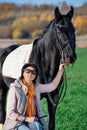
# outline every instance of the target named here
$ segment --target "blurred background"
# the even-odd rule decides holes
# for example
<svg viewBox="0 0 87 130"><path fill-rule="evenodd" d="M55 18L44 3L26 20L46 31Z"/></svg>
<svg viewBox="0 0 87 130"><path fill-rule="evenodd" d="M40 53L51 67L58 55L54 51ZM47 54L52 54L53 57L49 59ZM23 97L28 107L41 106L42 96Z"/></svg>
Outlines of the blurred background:
<svg viewBox="0 0 87 130"><path fill-rule="evenodd" d="M18 44L24 44L29 43L37 37L41 35L43 31L45 26L53 19L54 15L54 10L56 6L58 6L60 10L60 12L66 14L69 10L71 5L74 7L75 11L74 16L72 21L76 29L77 40L76 45L82 47L87 47L86 40L87 42L87 0L77 0L73 1L69 0L62 1L64 0L53 0L55 1L47 0L49 1L43 0L44 1L38 0L39 1L31 0L33 1L29 0L4 0L2 1L0 0L0 48L3 48L11 44L15 44L15 42Z"/></svg>

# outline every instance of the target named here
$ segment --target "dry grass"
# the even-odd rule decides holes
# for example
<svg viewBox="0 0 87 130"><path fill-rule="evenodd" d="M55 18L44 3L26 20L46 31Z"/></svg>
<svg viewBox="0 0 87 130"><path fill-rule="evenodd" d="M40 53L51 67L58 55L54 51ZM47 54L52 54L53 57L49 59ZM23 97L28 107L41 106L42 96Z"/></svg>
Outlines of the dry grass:
<svg viewBox="0 0 87 130"><path fill-rule="evenodd" d="M87 43L83 43L83 47L82 45L83 48L87 48Z"/></svg>

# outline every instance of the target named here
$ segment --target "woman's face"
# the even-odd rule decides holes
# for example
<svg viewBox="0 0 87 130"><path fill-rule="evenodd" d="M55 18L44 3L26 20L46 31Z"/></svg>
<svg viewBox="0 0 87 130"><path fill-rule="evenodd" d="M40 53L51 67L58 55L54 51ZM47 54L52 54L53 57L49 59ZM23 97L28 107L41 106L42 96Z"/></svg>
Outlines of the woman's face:
<svg viewBox="0 0 87 130"><path fill-rule="evenodd" d="M35 78L36 77L36 73L33 67L29 66L31 67L28 67L24 70L23 75L24 78L27 83L28 83L32 82Z"/></svg>

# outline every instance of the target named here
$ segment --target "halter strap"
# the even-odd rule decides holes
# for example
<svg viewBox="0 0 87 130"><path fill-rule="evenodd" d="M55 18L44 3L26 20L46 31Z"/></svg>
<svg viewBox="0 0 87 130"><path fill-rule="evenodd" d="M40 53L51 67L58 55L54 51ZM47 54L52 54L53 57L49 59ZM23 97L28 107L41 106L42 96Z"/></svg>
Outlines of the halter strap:
<svg viewBox="0 0 87 130"><path fill-rule="evenodd" d="M58 47L61 57L61 61L65 60L64 59L63 49L62 48L60 44L60 41L57 34L56 37L56 38L58 41L59 42ZM55 27L56 35L57 33L57 29ZM56 46L56 45L55 44L55 46Z"/></svg>
<svg viewBox="0 0 87 130"><path fill-rule="evenodd" d="M60 24L56 24L56 28L57 27L69 28L69 26L62 25Z"/></svg>

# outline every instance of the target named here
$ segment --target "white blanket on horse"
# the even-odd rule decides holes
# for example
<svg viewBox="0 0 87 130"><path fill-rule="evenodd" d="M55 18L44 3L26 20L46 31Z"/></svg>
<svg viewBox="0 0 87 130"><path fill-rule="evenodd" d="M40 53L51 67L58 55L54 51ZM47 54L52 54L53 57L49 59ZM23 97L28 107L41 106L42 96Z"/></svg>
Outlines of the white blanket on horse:
<svg viewBox="0 0 87 130"><path fill-rule="evenodd" d="M16 78L20 77L21 73L21 69L24 64L27 63L28 63L29 57L32 49L32 45L34 44L29 44L27 45L23 45L19 47L10 53L6 58L4 62L2 71L3 75L4 76L9 77Z"/></svg>

